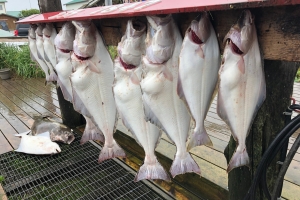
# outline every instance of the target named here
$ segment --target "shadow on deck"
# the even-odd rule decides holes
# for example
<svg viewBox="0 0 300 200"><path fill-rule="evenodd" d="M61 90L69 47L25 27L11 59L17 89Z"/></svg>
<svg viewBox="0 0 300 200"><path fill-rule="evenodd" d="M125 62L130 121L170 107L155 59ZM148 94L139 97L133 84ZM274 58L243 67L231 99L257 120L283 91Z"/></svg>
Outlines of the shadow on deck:
<svg viewBox="0 0 300 200"><path fill-rule="evenodd" d="M17 148L19 143L19 139L13 136L14 134L27 131L32 125L34 115L47 114L61 121L61 116L55 87L50 85L45 88L43 79L29 79L25 80L9 80L0 82L0 154L11 151ZM202 178L207 180L213 184L219 185L219 192L228 191L227 186L227 175L226 171L227 165L223 152L230 138L230 131L227 126L218 116L216 112L216 98L212 104L205 122L206 127L214 146L210 147L203 146L192 149L191 153L193 157L200 166L202 173ZM285 177L284 186L282 196L287 199L297 199L300 195L300 151L299 149L291 164ZM176 148L164 134L156 150L158 153L163 155L172 160L174 156ZM300 100L300 84L295 82L293 96L296 100ZM131 136L120 122L117 129L129 136ZM293 143L296 135L289 140L289 149Z"/></svg>

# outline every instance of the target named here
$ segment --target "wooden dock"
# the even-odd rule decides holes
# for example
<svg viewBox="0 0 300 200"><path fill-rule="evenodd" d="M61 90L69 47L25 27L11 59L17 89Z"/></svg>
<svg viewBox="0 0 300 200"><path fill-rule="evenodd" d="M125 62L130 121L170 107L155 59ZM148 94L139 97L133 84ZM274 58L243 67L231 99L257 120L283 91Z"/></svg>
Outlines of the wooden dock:
<svg viewBox="0 0 300 200"><path fill-rule="evenodd" d="M30 129L33 122L33 116L42 114L52 116L61 122L61 115L55 87L52 85L44 86L44 79L10 79L12 80L0 81L0 154L16 149L19 145L20 139L14 136L14 134L24 132ZM218 116L216 112L216 100L214 100L205 122L206 127L214 146L210 147L203 146L194 148L191 152L193 157L200 166L202 173L202 177L217 185L224 190L228 191L227 184L227 175L226 171L227 165L223 152L230 138L230 131L227 126ZM282 196L286 199L297 199L300 195L300 150L298 150L291 164L285 177L283 193ZM173 159L176 148L164 134L157 148L157 152ZM300 84L295 82L293 96L296 100L300 100ZM119 122L118 129L124 133L130 135L123 126ZM291 147L298 132L289 140L289 148Z"/></svg>

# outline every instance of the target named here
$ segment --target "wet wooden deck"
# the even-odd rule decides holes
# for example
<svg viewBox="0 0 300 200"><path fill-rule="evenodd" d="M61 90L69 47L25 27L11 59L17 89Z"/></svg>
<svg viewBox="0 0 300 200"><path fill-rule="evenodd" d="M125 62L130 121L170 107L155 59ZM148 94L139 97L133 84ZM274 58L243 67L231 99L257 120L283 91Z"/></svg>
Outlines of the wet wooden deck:
<svg viewBox="0 0 300 200"><path fill-rule="evenodd" d="M26 80L12 80L0 81L0 153L4 153L17 148L19 143L19 138L13 136L14 134L28 131L33 122L33 116L42 114L46 114L55 118L61 121L61 115L55 87L52 85L44 86L44 79L28 79ZM203 178L207 179L223 188L227 190L227 174L225 170L227 166L223 152L230 138L230 132L227 126L218 116L216 112L216 100L214 100L207 117L205 124L208 132L215 147L207 147L205 146L194 148L191 152L194 158L201 168ZM300 195L300 151L299 149L291 164L285 178L283 193L283 197L287 199L297 199ZM157 151L172 159L175 152L175 147L163 134L163 138L157 147ZM300 84L295 82L293 96L300 101ZM118 129L121 131L128 134L123 126L119 122ZM290 148L295 139L296 134L290 139L289 148Z"/></svg>

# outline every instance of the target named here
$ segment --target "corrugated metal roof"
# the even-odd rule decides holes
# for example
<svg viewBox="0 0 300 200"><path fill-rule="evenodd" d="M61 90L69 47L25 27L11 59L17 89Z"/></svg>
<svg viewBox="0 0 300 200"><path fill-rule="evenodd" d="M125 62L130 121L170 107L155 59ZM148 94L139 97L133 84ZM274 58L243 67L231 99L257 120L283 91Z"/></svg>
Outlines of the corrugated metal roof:
<svg viewBox="0 0 300 200"><path fill-rule="evenodd" d="M17 22L20 23L33 23L42 22L46 23L51 22L78 20L95 19L108 18L129 17L150 15L179 13L190 12L212 11L219 10L226 10L234 8L248 8L285 5L293 5L300 4L300 0L288 0L290 1L282 0L271 1L269 0L191 0L187 1L179 0L148 0L146 1L131 3L120 4L109 6L98 7L90 8L68 11L63 11L40 14L35 16L31 16Z"/></svg>
<svg viewBox="0 0 300 200"><path fill-rule="evenodd" d="M7 11L6 14L12 16L19 18L21 13L21 11Z"/></svg>
<svg viewBox="0 0 300 200"><path fill-rule="evenodd" d="M69 5L79 3L85 2L88 0L73 0L69 2L68 2L65 4L63 5Z"/></svg>
<svg viewBox="0 0 300 200"><path fill-rule="evenodd" d="M1 13L0 15L3 15L11 17L18 19L21 17L17 17L9 14Z"/></svg>

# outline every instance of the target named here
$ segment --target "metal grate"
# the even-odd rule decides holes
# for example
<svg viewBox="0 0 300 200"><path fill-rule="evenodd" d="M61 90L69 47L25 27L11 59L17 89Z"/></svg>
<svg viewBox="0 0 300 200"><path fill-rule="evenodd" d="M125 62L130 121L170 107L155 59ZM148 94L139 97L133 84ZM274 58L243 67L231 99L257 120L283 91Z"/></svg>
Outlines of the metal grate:
<svg viewBox="0 0 300 200"><path fill-rule="evenodd" d="M16 152L10 152L0 155L0 173L5 179L2 185L9 199L102 199L118 199L127 200L138 199L143 200L166 199L150 188L142 182L133 182L134 174L120 165L116 160L107 160L100 164L96 163L99 153L99 149L91 143L80 145L79 143L80 139L78 135L74 135L77 137L71 145L60 144L62 151L60 154L49 156L38 156L28 155Z"/></svg>

